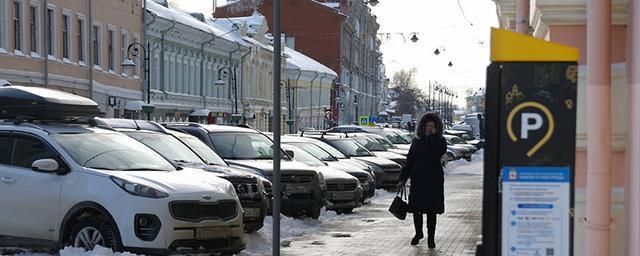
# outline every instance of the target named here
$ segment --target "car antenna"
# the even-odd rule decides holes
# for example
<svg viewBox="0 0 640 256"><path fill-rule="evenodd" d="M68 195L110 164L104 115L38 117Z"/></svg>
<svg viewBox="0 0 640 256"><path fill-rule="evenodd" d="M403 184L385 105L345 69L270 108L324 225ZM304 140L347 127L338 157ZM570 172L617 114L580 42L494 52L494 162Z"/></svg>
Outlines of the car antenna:
<svg viewBox="0 0 640 256"><path fill-rule="evenodd" d="M141 129L136 120L134 116L132 114L132 119L136 126L136 130L138 131L142 130Z"/></svg>

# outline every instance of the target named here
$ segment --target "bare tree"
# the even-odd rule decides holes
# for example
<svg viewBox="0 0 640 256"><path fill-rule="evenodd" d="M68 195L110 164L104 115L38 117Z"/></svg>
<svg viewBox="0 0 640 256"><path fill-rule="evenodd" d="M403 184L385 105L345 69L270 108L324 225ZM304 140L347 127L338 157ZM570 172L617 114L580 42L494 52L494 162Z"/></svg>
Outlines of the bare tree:
<svg viewBox="0 0 640 256"><path fill-rule="evenodd" d="M412 68L408 70L401 70L394 73L391 84L397 93L397 103L395 109L397 114L410 114L415 115L418 109L422 110L425 104L426 97L422 91L416 87L415 80L415 76L417 72L416 68Z"/></svg>

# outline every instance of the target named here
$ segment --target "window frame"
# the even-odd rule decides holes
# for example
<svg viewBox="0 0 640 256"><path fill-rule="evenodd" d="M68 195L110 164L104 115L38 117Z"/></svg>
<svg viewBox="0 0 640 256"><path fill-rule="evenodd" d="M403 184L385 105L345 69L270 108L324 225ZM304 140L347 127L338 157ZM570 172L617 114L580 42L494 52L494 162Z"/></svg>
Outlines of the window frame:
<svg viewBox="0 0 640 256"><path fill-rule="evenodd" d="M63 9L62 16L62 28L61 32L62 42L62 57L63 61L68 62L72 62L73 58L73 43L72 36L74 32L73 11L67 9ZM65 22L68 27L65 29ZM66 57L65 54L65 44L66 46ZM65 34L65 30L66 29L66 37Z"/></svg>
<svg viewBox="0 0 640 256"><path fill-rule="evenodd" d="M115 47L116 49L116 37L117 39L116 30L112 25L107 25L107 36L106 40L107 46L107 67L108 71L115 74L116 66L116 62L115 58L116 52Z"/></svg>
<svg viewBox="0 0 640 256"><path fill-rule="evenodd" d="M55 55L56 53L56 7L53 5L49 4L46 9L45 26L45 55L50 59L56 59Z"/></svg>
<svg viewBox="0 0 640 256"><path fill-rule="evenodd" d="M121 56L120 56L123 61L127 56L127 48L129 44L129 34L127 30L123 29L121 29L120 42L120 52ZM126 69L122 67L121 68L121 75L125 77L128 77L129 75Z"/></svg>
<svg viewBox="0 0 640 256"><path fill-rule="evenodd" d="M142 62L138 62L140 63L134 67L134 71L133 76L134 79L140 79L140 75L141 71ZM133 42L137 42L143 44L141 41L140 36L138 33L134 33L133 36ZM144 65L147 65L147 63L144 63ZM135 63L135 60L134 61Z"/></svg>
<svg viewBox="0 0 640 256"><path fill-rule="evenodd" d="M29 8L29 21L28 19L29 27L29 37L30 41L29 46L29 52L32 57L36 58L40 57L41 48L40 50L41 42L41 12L42 14L40 3L37 1L31 0ZM35 8L35 17L32 25L32 17L31 8Z"/></svg>
<svg viewBox="0 0 640 256"><path fill-rule="evenodd" d="M4 0L0 0L0 53L6 53L8 48L8 43L7 41L9 36L8 29L9 18L8 17L8 2L10 1Z"/></svg>
<svg viewBox="0 0 640 256"><path fill-rule="evenodd" d="M24 49L23 44L24 46L24 27L22 23L24 22L24 2L21 0L12 0L12 11L11 16L12 28L11 30L13 34L13 47L14 53L19 55L23 55L22 49Z"/></svg>
<svg viewBox="0 0 640 256"><path fill-rule="evenodd" d="M77 27L75 32L75 36L77 47L77 56L76 58L79 64L83 66L87 64L87 49L86 45L87 40L86 17L80 14L76 14L76 21Z"/></svg>
<svg viewBox="0 0 640 256"><path fill-rule="evenodd" d="M91 52L93 59L93 63L91 63L95 69L102 70L101 65L102 56L101 45L102 34L101 33L102 29L102 25L95 21L91 27L92 31L91 46Z"/></svg>

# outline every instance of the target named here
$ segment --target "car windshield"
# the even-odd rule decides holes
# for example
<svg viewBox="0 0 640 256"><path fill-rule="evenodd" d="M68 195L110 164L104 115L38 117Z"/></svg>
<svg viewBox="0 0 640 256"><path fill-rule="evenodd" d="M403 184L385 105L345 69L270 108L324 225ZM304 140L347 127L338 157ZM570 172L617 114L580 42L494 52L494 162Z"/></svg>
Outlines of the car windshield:
<svg viewBox="0 0 640 256"><path fill-rule="evenodd" d="M89 168L108 170L144 170L175 171L175 169L168 161L148 147L140 143L134 139L119 133L88 133L84 134L58 134L51 136L79 165Z"/></svg>
<svg viewBox="0 0 640 256"><path fill-rule="evenodd" d="M211 133L209 134L216 152L224 159L273 159L273 148L272 150L273 143L269 138L264 135L256 133L231 133L225 132L223 133ZM283 158L286 158L285 154L282 154Z"/></svg>
<svg viewBox="0 0 640 256"><path fill-rule="evenodd" d="M388 150L389 149L395 149L396 147L388 140L381 136L374 136L376 137L372 137L377 143L383 147Z"/></svg>
<svg viewBox="0 0 640 256"><path fill-rule="evenodd" d="M192 151L177 139L171 135L161 133L141 132L124 132L124 133L137 140L154 150L169 160L181 163L193 163L204 164L204 162Z"/></svg>
<svg viewBox="0 0 640 256"><path fill-rule="evenodd" d="M227 163L219 156L208 146L202 142L202 141L195 137L189 136L180 136L179 139L194 151L195 151L197 155L204 159L207 164L227 166Z"/></svg>
<svg viewBox="0 0 640 256"><path fill-rule="evenodd" d="M297 142L295 143L286 143L292 145L293 145L311 154L317 158L323 161L336 161L336 158L331 155L327 152L318 146L314 144L310 144L306 143Z"/></svg>
<svg viewBox="0 0 640 256"><path fill-rule="evenodd" d="M334 157L338 159L347 159L347 156L332 146L324 142L320 141L316 141L312 143L319 147Z"/></svg>
<svg viewBox="0 0 640 256"><path fill-rule="evenodd" d="M397 134L393 132L384 132L380 134L383 135L384 135L385 138L389 140L392 144L410 144L410 141L406 141L404 138Z"/></svg>
<svg viewBox="0 0 640 256"><path fill-rule="evenodd" d="M372 151L387 151L387 149L383 146L373 139L368 138L363 136L359 137L353 137L354 140L365 147L367 150Z"/></svg>
<svg viewBox="0 0 640 256"><path fill-rule="evenodd" d="M306 164L310 166L325 166L325 165L322 161L310 154L305 151L294 146L286 146L282 148L286 151L290 151L289 150L293 152L293 160L296 161Z"/></svg>
<svg viewBox="0 0 640 256"><path fill-rule="evenodd" d="M368 150L364 147L358 143L350 139L339 139L337 140L329 140L328 143L333 146L344 154L351 157L368 156L373 156L373 154Z"/></svg>
<svg viewBox="0 0 640 256"><path fill-rule="evenodd" d="M409 143L411 143L412 142L414 138L413 134L404 132L398 132L397 134L401 137L406 141Z"/></svg>

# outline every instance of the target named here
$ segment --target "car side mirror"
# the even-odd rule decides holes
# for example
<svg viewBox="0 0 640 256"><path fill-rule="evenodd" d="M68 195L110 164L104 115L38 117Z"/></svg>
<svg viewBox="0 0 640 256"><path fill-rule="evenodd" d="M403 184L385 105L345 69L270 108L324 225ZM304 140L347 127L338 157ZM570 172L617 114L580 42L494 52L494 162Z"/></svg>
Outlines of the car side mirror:
<svg viewBox="0 0 640 256"><path fill-rule="evenodd" d="M58 171L60 166L59 167L59 163L56 160L52 159L41 159L33 162L31 166L31 169L37 172L48 173L54 173Z"/></svg>
<svg viewBox="0 0 640 256"><path fill-rule="evenodd" d="M292 159L294 156L294 152L291 150L285 150L285 151Z"/></svg>

